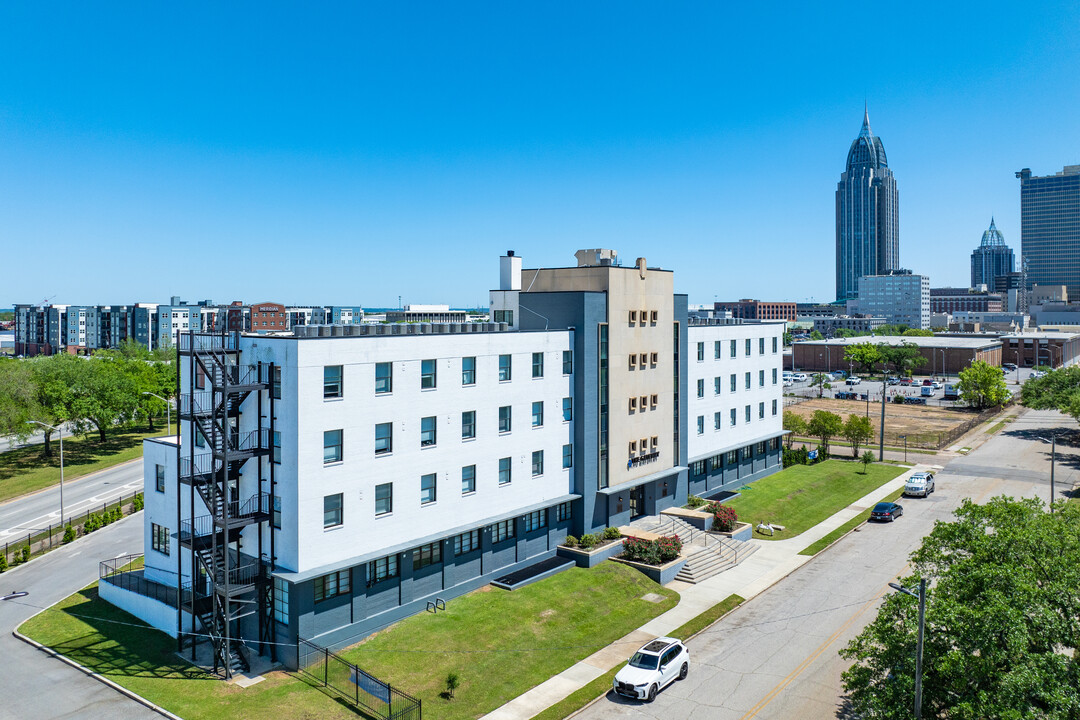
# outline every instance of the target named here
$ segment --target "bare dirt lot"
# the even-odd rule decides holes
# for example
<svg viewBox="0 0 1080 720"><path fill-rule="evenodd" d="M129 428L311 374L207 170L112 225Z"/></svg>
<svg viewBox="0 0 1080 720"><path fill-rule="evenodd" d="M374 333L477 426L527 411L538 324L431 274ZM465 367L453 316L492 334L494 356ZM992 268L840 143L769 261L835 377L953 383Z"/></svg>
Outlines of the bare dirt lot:
<svg viewBox="0 0 1080 720"><path fill-rule="evenodd" d="M885 445L904 446L903 436L907 436L908 447L938 448L962 425L977 418L977 414L971 410L915 405L898 404L889 402L886 409ZM826 410L837 414L846 420L850 414L866 414L866 403L862 401L838 400L826 398L814 399L785 406L785 411L793 411L808 420L815 410ZM878 432L881 409L880 403L869 402L869 417L874 427L875 439Z"/></svg>

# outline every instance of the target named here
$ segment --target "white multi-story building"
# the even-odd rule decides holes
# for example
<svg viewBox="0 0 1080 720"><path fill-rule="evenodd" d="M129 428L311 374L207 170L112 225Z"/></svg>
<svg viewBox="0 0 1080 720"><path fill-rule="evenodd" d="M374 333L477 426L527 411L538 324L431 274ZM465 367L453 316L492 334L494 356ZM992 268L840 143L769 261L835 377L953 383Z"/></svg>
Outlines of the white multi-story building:
<svg viewBox="0 0 1080 720"><path fill-rule="evenodd" d="M930 298L929 277L904 271L881 275L862 276L858 278L858 299L848 301L849 315L853 312L864 315L884 318L887 324L900 324L917 329L928 329L930 321Z"/></svg>
<svg viewBox="0 0 1080 720"><path fill-rule="evenodd" d="M233 638L295 664L288 646L303 638L331 648L347 645L407 615L554 556L564 536L594 532L685 503L690 493L708 497L780 469L781 324L688 319L686 297L674 294L672 272L647 267L643 257L632 267L619 267L611 250L582 253L576 268L522 270L517 257L502 257L500 288L492 292L492 306L514 323L298 326L291 335L180 335L181 436L145 442L146 555L141 583L174 588L173 606L106 581L101 594L182 640L210 636L220 665L234 663Z"/></svg>

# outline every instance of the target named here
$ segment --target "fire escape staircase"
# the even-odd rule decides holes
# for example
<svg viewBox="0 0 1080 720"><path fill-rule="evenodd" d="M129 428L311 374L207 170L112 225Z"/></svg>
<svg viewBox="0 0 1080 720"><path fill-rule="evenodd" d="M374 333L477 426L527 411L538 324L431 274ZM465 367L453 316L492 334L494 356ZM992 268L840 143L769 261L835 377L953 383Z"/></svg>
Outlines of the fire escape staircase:
<svg viewBox="0 0 1080 720"><path fill-rule="evenodd" d="M181 337L181 352L191 356L195 371L190 392L181 394L180 413L198 439L188 457L180 457L179 481L192 487L209 514L199 514L198 504L192 503L189 518L180 522L179 543L191 552L196 580L187 596L191 615L198 618L202 633L211 642L215 673L222 669L226 678L249 669L239 637L239 620L260 612L260 629L270 616L269 568L264 561L240 554L241 533L245 527L270 521L271 494L260 490L242 502L237 496L242 468L249 459L270 454L270 428L239 432L241 409L250 395L268 387L258 368L239 365L238 336L193 334ZM200 637L196 632L190 638L193 650Z"/></svg>

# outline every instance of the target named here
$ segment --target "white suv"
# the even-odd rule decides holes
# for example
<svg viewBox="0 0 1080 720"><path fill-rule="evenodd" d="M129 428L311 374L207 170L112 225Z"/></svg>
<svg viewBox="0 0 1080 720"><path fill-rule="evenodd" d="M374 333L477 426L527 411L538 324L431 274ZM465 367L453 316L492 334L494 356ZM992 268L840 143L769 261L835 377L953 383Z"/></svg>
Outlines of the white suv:
<svg viewBox="0 0 1080 720"><path fill-rule="evenodd" d="M906 480L904 491L904 495L909 496L919 496L926 497L935 490L934 474L930 472L915 472Z"/></svg>
<svg viewBox="0 0 1080 720"><path fill-rule="evenodd" d="M659 690L676 680L685 679L688 673L689 651L680 640L668 637L662 637L651 641L641 648L630 658L629 663L620 670L614 678L613 689L619 695L652 702Z"/></svg>

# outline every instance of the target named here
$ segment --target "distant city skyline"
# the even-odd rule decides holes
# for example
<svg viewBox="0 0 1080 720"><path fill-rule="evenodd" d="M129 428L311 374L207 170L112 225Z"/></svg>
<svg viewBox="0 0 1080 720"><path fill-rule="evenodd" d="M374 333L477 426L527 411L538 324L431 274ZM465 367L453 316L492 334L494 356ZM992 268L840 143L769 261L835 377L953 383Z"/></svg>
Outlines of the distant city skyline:
<svg viewBox="0 0 1080 720"><path fill-rule="evenodd" d="M1014 171L1027 167L1040 177L1080 162L1080 94L1074 68L1080 65L1079 12L1075 2L1020 5L1004 3L942 5L931 24L920 6L881 10L863 5L663 8L632 3L532 7L489 4L402 6L327 4L298 11L284 5L233 5L204 12L153 5L116 9L77 4L0 6L0 62L13 71L0 75L0 229L3 263L0 304L163 301L170 295L226 301L237 298L391 307L403 302L477 306L497 281L498 256L513 248L529 267L569 265L579 248L606 247L676 271L675 290L697 303L744 298L825 302L835 298L835 188L860 110L867 104L903 190L899 263L945 287L967 283L972 242L991 215L1014 244L1020 241L1020 198ZM852 53L851 40L869 25L900 39L885 52ZM238 263L262 263L263 272L239 277Z"/></svg>

